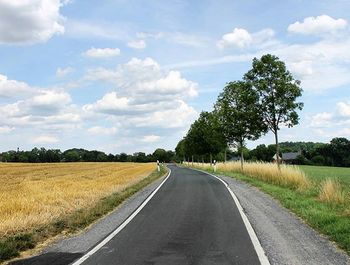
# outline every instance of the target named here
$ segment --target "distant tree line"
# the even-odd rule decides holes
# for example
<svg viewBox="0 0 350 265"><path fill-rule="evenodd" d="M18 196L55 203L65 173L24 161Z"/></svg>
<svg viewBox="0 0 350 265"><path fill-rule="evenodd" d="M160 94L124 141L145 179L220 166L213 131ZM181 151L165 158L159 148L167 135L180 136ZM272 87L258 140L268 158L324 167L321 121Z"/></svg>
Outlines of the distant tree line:
<svg viewBox="0 0 350 265"><path fill-rule="evenodd" d="M158 160L161 162L172 162L175 158L175 153L172 151L159 148L155 150L152 154L147 154L143 152L137 152L131 155L126 153L114 154L107 154L103 152L95 150L89 151L89 150L73 148L63 152L58 149L35 148L30 151L11 150L6 152L0 153L0 161L5 162L42 163L65 162L154 162Z"/></svg>
<svg viewBox="0 0 350 265"><path fill-rule="evenodd" d="M293 161L294 164L309 165L331 166L344 167L350 167L350 140L343 138L334 138L328 143L299 142L286 142L280 143L280 147L281 153L294 152L301 152L297 159ZM275 145L267 145L262 144L251 150L245 149L244 152L245 159L256 161L262 161L271 162L274 155L276 149Z"/></svg>
<svg viewBox="0 0 350 265"><path fill-rule="evenodd" d="M232 145L238 150L241 162L242 169L243 167L245 147L247 140L256 140L269 131L273 133L275 137L275 148L274 153L279 159L280 155L280 147L278 137L279 130L281 125L291 127L298 124L299 119L297 111L302 109L303 103L296 101L302 94L302 90L300 86L300 81L294 79L291 73L287 70L284 62L274 55L268 54L262 56L260 59L254 58L252 64L252 68L243 76L242 80L229 82L220 94L215 104L213 112L202 112L199 117L191 126L185 137L178 144L175 150L177 157L183 157L183 160L192 161L203 161L209 158L210 163L212 163L213 157L223 153L226 161L227 151ZM277 158L277 162L278 168L281 161Z"/></svg>

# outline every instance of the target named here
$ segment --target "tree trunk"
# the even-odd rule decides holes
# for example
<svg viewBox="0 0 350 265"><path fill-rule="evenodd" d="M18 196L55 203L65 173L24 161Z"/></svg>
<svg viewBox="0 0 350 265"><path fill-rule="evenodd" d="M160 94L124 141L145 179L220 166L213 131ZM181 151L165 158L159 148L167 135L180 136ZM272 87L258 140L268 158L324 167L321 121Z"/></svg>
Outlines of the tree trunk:
<svg viewBox="0 0 350 265"><path fill-rule="evenodd" d="M275 134L276 151L276 156L278 169L280 170L280 163L281 163L280 159L280 155L278 139L278 132L276 129L274 134Z"/></svg>
<svg viewBox="0 0 350 265"><path fill-rule="evenodd" d="M192 168L193 166L193 161L194 163L193 159L194 159L192 154Z"/></svg>
<svg viewBox="0 0 350 265"><path fill-rule="evenodd" d="M244 158L243 151L243 142L240 143L240 147L241 151L240 149L241 153L240 151L241 155L241 170L243 171Z"/></svg>
<svg viewBox="0 0 350 265"><path fill-rule="evenodd" d="M204 163L204 159L202 154L202 166Z"/></svg>
<svg viewBox="0 0 350 265"><path fill-rule="evenodd" d="M212 154L210 152L210 166L212 166Z"/></svg>
<svg viewBox="0 0 350 265"><path fill-rule="evenodd" d="M225 147L224 156L224 163L228 162L227 161L227 150Z"/></svg>

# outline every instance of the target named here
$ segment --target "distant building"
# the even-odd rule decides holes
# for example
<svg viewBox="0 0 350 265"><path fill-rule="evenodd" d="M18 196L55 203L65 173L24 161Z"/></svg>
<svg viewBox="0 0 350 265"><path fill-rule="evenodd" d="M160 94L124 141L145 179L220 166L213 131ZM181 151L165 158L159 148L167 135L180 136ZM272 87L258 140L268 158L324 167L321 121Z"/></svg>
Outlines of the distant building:
<svg viewBox="0 0 350 265"><path fill-rule="evenodd" d="M280 161L288 164L294 164L296 161L298 157L298 156L302 155L301 151L297 151L299 152L292 152L282 153L282 157L279 157ZM273 159L273 162L275 162L277 161L276 154L275 154L272 159Z"/></svg>
<svg viewBox="0 0 350 265"><path fill-rule="evenodd" d="M238 161L241 159L239 156L234 156L229 159L227 161L231 162Z"/></svg>

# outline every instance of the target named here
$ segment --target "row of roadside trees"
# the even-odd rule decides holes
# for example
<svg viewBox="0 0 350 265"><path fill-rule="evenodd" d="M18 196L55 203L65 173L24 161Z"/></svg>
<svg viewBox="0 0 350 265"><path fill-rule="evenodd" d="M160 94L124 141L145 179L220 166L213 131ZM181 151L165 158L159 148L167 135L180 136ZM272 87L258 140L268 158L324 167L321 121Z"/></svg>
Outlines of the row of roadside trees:
<svg viewBox="0 0 350 265"><path fill-rule="evenodd" d="M243 152L245 144L247 140L255 140L270 131L275 135L276 156L280 157L278 133L282 125L289 127L298 124L299 117L297 111L302 109L304 103L298 102L298 98L302 95L302 90L300 86L300 81L296 80L287 69L284 62L274 55L266 54L259 59L254 58L252 64L252 68L244 75L242 80L229 82L220 94L215 104L213 112L202 112L199 117L191 126L187 134L178 144L175 151L178 157L183 157L184 160L194 159L203 161L209 158L210 163L212 163L212 156L222 152L226 153L226 151L230 146L234 146L239 150L241 158L241 164L243 168ZM277 160L278 167L281 160Z"/></svg>

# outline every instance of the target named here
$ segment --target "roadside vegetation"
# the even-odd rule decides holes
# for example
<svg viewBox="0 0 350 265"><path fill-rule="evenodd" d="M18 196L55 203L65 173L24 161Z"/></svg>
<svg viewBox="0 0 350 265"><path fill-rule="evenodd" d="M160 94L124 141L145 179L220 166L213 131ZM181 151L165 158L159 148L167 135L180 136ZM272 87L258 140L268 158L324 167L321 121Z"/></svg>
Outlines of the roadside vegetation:
<svg viewBox="0 0 350 265"><path fill-rule="evenodd" d="M220 175L223 175L235 178L246 182L269 194L273 197L280 201L283 206L289 209L303 219L312 227L327 236L350 255L350 168L330 168L318 166L301 166L281 165L281 171L278 170L275 164L269 163L258 163L250 162L246 163L243 171L239 162L230 162L228 163L218 163L214 173L214 166L209 164L195 163L189 163L185 165Z"/></svg>
<svg viewBox="0 0 350 265"><path fill-rule="evenodd" d="M215 166L218 174L234 177L247 182L255 186L276 198L287 208L294 212L317 230L328 236L350 254L350 168L344 169L286 165L285 161L294 164L339 166L350 167L350 141L344 137L333 138L329 144L319 143L288 142L280 143L279 140L281 127L293 127L299 123L299 113L304 105L299 100L302 95L301 81L295 79L286 67L285 63L273 55L269 54L253 59L251 69L244 74L241 80L228 82L218 97L212 112L202 112L199 117L191 126L186 135L178 144L175 150L177 157L181 158L184 164L212 172ZM254 141L270 131L274 137L274 143L267 146L263 144L252 150L246 149L246 140ZM215 160L225 162L217 164Z"/></svg>
<svg viewBox="0 0 350 265"><path fill-rule="evenodd" d="M74 233L86 227L112 210L128 197L166 173L166 167L161 167L161 172L155 171L156 165L152 163L80 163L36 164L2 163L0 167L0 262L19 256L20 252L32 248L50 238L62 233Z"/></svg>

